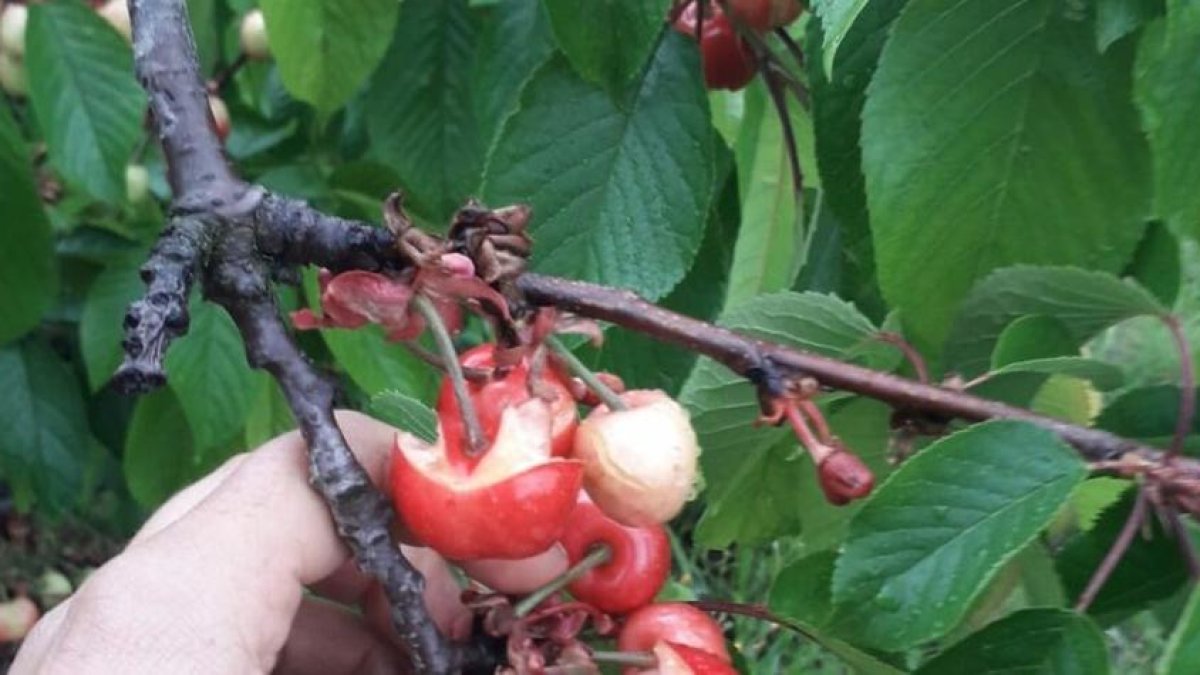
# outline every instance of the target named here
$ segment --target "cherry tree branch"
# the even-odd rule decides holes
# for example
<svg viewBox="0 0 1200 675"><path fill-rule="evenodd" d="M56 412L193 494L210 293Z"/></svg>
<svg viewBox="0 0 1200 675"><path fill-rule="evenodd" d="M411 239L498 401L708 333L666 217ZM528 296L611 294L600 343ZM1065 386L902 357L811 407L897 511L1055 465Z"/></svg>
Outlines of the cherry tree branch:
<svg viewBox="0 0 1200 675"><path fill-rule="evenodd" d="M334 269L379 269L403 264L385 253L392 238L318 213L297 201L276 197L235 177L211 126L208 101L183 0L132 0L131 11L136 71L149 96L152 121L163 149L174 197L172 219L141 272L148 286L146 297L132 304L126 318L125 361L116 375L116 383L127 391L146 391L165 382L162 360L171 340L186 332L188 295L194 280L201 280L206 297L226 309L242 334L249 364L267 370L279 383L308 445L312 483L329 505L338 532L363 570L379 579L389 599L393 624L417 672L440 673L493 670L497 660L482 643L452 644L438 631L423 602L424 578L402 555L390 532L392 509L353 455L333 416L334 386L322 377L297 347L278 313L271 281L276 272L289 265L314 263Z"/></svg>
<svg viewBox="0 0 1200 675"><path fill-rule="evenodd" d="M171 220L143 269L147 294L131 306L126 318L125 361L115 378L130 391L145 391L165 382L162 360L171 340L186 332L188 292L199 281L208 299L225 307L242 333L249 363L267 370L279 383L309 445L312 482L328 503L338 530L360 565L381 581L392 603L392 619L419 672L447 673L462 670L494 671L496 659L481 642L464 645L450 643L436 630L421 600L422 576L404 559L389 534L391 509L352 455L332 414L334 385L322 378L295 344L275 305L271 280L295 266L316 265L335 270L398 270L407 266L390 231L322 214L302 202L274 195L235 176L210 125L207 99L183 0L131 0L137 75L148 93L155 130L162 145L175 198ZM777 386L784 377L813 377L823 385L879 399L897 407L971 421L998 418L1021 419L1051 430L1077 448L1084 458L1121 470L1122 462L1158 471L1165 465L1162 451L1098 430L1081 427L951 389L926 384L766 342L660 308L625 290L525 273L514 281L525 301L607 321L715 359L760 387ZM1192 458L1179 457L1168 468L1195 504L1200 504L1200 469Z"/></svg>

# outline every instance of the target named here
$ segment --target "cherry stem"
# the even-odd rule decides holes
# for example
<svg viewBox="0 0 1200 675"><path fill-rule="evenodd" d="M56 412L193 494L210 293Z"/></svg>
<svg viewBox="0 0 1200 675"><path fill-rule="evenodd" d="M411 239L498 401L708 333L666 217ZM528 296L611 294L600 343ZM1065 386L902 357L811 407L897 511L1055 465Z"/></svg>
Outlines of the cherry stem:
<svg viewBox="0 0 1200 675"><path fill-rule="evenodd" d="M514 617L519 618L526 616L545 600L580 578L593 569L609 562L612 557L612 549L606 544L599 544L577 563L520 601L514 608Z"/></svg>
<svg viewBox="0 0 1200 675"><path fill-rule="evenodd" d="M420 360L434 367L444 371L449 370L446 362L438 355L430 351L415 341L403 341L401 344ZM492 374L491 369L462 366L460 365L465 379L474 382L484 382L491 378Z"/></svg>
<svg viewBox="0 0 1200 675"><path fill-rule="evenodd" d="M826 420L817 405L810 400L803 400L796 403L799 410L804 413L816 428L816 434L821 442L828 443L832 442L832 434Z"/></svg>
<svg viewBox="0 0 1200 675"><path fill-rule="evenodd" d="M785 28L780 27L774 29L774 33L784 45L795 61L797 66L802 70L805 68L805 58L800 47L790 35Z"/></svg>
<svg viewBox="0 0 1200 675"><path fill-rule="evenodd" d="M875 335L876 340L894 346L903 356L913 368L918 381L928 384L929 380L928 369L924 358L916 348L899 334L893 332L881 331Z"/></svg>
<svg viewBox="0 0 1200 675"><path fill-rule="evenodd" d="M572 374L580 378L583 383L599 397L610 410L624 410L628 407L613 390L597 377L593 371L584 364L555 336L549 335L544 339L544 343L554 352L556 357L563 363Z"/></svg>
<svg viewBox="0 0 1200 675"><path fill-rule="evenodd" d="M467 438L467 455L473 458L486 450L486 442L478 416L468 391L465 377L450 335L441 317L433 303L423 295L418 294L413 297L413 304L426 321L431 331L447 375L450 380Z"/></svg>
<svg viewBox="0 0 1200 675"><path fill-rule="evenodd" d="M1087 583L1075 606L1075 612L1084 613L1095 599L1132 543L1134 537L1144 521L1147 511L1149 501L1144 490L1139 488L1133 507L1118 536Z"/></svg>
<svg viewBox="0 0 1200 675"><path fill-rule="evenodd" d="M609 663L630 666L640 668L653 668L657 666L657 660L653 653L647 652L593 651L591 655L593 660L598 663Z"/></svg>
<svg viewBox="0 0 1200 675"><path fill-rule="evenodd" d="M694 600L687 603L703 611L711 613L722 613L747 617L774 624L810 639L814 639L813 635L808 631L785 618L773 613L761 605L757 605L715 600Z"/></svg>
<svg viewBox="0 0 1200 675"><path fill-rule="evenodd" d="M236 59L225 68L214 75L208 86L210 93L217 94L236 73L248 63L248 57L244 52L240 52Z"/></svg>

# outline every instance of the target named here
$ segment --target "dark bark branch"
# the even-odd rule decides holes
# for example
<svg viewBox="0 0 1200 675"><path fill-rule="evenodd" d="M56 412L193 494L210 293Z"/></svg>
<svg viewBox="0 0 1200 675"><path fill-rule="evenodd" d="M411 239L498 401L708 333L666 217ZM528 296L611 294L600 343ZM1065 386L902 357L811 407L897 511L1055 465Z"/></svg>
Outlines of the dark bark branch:
<svg viewBox="0 0 1200 675"><path fill-rule="evenodd" d="M1025 420L1049 429L1077 448L1084 457L1094 461L1113 460L1133 451L1154 459L1162 455L1159 451L1101 430L1080 427L1019 408L950 389L924 384L893 375L747 337L717 326L672 312L647 302L632 292L586 283L526 273L519 279L518 286L532 303L559 307L583 316L610 322L711 357L748 379L756 380L769 369L781 369L795 375L807 375L815 378L823 385L875 398L897 407L937 413L944 416L972 421L1000 418Z"/></svg>
<svg viewBox="0 0 1200 675"><path fill-rule="evenodd" d="M130 8L136 73L149 97L151 116L165 155L176 208L187 211L219 211L236 205L246 193L247 186L233 176L212 126L207 91L199 69L199 64L184 1L132 0Z"/></svg>
<svg viewBox="0 0 1200 675"><path fill-rule="evenodd" d="M258 224L258 243L260 252L283 264L294 265L316 265L336 272L354 269L372 271L403 268L407 263L398 253L393 235L385 229L322 214L301 201L266 193L257 206L254 217Z"/></svg>
<svg viewBox="0 0 1200 675"><path fill-rule="evenodd" d="M165 352L171 341L186 332L188 325L188 300L190 289L200 267L208 241L206 229L208 223L199 216L177 217L165 228L146 263L141 267L141 277L147 288L145 296L131 305L125 317L124 360L114 377L114 384L119 390L134 393L143 393L162 386L166 380L163 362Z"/></svg>
<svg viewBox="0 0 1200 675"><path fill-rule="evenodd" d="M328 503L340 537L347 543L361 569L381 580L390 601L393 623L405 644L412 647L410 654L417 672L448 673L460 669L462 654L433 627L423 602L424 579L398 553L389 531L393 511L387 499L378 491L352 453L333 416L334 386L320 375L295 344L280 317L268 280L268 270L257 254L255 231L247 226L227 227L213 253L215 263L209 271L206 287L208 296L227 310L242 333L250 365L267 370L279 383L308 445L312 482Z"/></svg>
<svg viewBox="0 0 1200 675"><path fill-rule="evenodd" d="M400 267L389 234L321 215L301 203L269 195L262 188L242 182L232 174L210 121L209 105L183 0L132 0L131 9L137 74L149 96L152 123L162 144L174 197L175 220L165 231L142 272L148 288L146 297L131 306L126 319L126 360L117 377L127 390L145 391L166 381L161 359L171 339L186 332L188 291L194 278L202 279L206 296L228 310L242 334L250 364L269 371L280 383L308 445L312 482L328 503L339 533L362 568L379 579L391 603L392 621L418 672L449 673L467 669L494 669L495 660L483 642L458 646L444 639L431 619L422 599L423 576L404 558L389 532L393 510L352 454L333 416L334 386L321 378L292 340L277 311L270 280L275 268L304 261L336 269Z"/></svg>

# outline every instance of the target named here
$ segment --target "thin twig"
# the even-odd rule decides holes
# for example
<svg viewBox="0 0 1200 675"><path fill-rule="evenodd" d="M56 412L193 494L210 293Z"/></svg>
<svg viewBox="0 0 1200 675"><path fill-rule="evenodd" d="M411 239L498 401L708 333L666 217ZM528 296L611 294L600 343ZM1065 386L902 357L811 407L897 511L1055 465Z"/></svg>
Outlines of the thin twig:
<svg viewBox="0 0 1200 675"><path fill-rule="evenodd" d="M1100 564L1093 573L1075 605L1075 611L1082 613L1090 606L1121 560L1131 544L1145 518L1149 502L1144 490L1139 488L1131 511L1117 538L1116 538Z"/></svg>

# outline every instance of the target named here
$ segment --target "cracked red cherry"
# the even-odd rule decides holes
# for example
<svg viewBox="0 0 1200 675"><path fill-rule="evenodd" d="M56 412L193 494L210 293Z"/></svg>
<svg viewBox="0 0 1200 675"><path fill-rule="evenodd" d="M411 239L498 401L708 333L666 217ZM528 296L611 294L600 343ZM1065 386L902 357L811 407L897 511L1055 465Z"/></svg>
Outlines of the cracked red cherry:
<svg viewBox="0 0 1200 675"><path fill-rule="evenodd" d="M627 618L619 634L617 646L620 651L635 652L655 651L656 646L665 643L675 648L675 653L679 654L681 646L705 652L726 665L731 662L722 627L707 613L686 603L655 603L642 608ZM625 674L668 672L664 670L627 668ZM701 672L723 672L710 670ZM710 664L712 659L704 659Z"/></svg>
<svg viewBox="0 0 1200 675"><path fill-rule="evenodd" d="M571 453L578 418L575 402L566 383L550 368L543 368L538 376L540 380L531 391L529 360L523 359L505 372L485 381L468 381L468 389L486 441L495 438L504 410L534 397L539 386L551 412L551 451L554 456L564 457ZM447 448L452 460L468 465L473 462L465 446L465 432L451 383L448 378L443 381L436 404ZM466 368L490 370L496 368L496 346L490 342L464 352L460 357L461 364Z"/></svg>
<svg viewBox="0 0 1200 675"><path fill-rule="evenodd" d="M514 560L531 557L551 547L563 534L582 484L582 466L576 461L551 456L550 409L544 401L534 398L504 409L494 441L478 461L466 466L451 460L443 436L432 445L408 434L399 434L393 451L389 481L394 505L400 521L419 542L454 560L498 559Z"/></svg>

